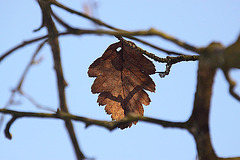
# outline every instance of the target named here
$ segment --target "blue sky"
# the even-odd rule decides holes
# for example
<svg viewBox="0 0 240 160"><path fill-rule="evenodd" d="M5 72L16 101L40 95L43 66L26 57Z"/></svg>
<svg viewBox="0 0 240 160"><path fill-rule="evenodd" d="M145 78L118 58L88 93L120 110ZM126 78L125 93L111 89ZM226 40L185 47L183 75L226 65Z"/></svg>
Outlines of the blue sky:
<svg viewBox="0 0 240 160"><path fill-rule="evenodd" d="M94 16L109 24L125 30L144 30L153 27L199 47L208 45L211 41L218 41L227 46L235 40L240 32L240 1L236 0L194 0L169 1L157 0L108 1L98 0ZM159 159L174 160L194 160L196 156L196 146L193 138L187 131L176 129L165 129L157 125L141 122L129 129L109 131L101 127L93 126L86 129L83 123L74 122L77 136L82 150L87 157L92 157L98 160L143 160L148 159L155 160ZM96 101L98 96L92 94L90 89L94 79L87 76L88 67L96 58L100 57L107 47L112 43L117 42L116 38L108 36L81 35L83 36L65 36L60 38L61 52L65 77L69 85L66 92L70 112L77 115L103 120L111 120L110 116L105 114L104 107L99 107ZM19 119L12 126L10 130L14 138L10 141L5 138L3 132L4 126L10 117L6 115L4 123L0 130L0 159L38 160L43 159L48 160L59 159L57 160L75 159L75 155L63 122L59 120L28 118ZM155 93L149 93L152 103L145 107L145 115L156 118L173 121L184 121L188 119L192 111L196 82L197 62L183 62L172 67L170 75L163 79L156 75L152 76L157 88ZM215 80L212 101L210 122L212 142L217 155L224 157L235 156L240 156L240 124L240 104L228 94L228 86L221 71L218 71ZM41 24L41 12L35 0L25 0L19 1L9 0L0 2L0 17L1 21L0 30L0 54L25 40L46 34L45 28L36 33L32 32ZM37 58L42 59L41 63L32 67L23 85L23 90L41 104L56 109L58 104L56 81L53 66L51 52L46 44ZM22 48L15 52L0 64L0 107L4 106L9 98L12 89L16 86L23 71L39 43L36 43L30 46ZM74 26L82 28L96 28L92 23L54 7L54 11ZM147 36L141 38L167 49L182 52L187 54L191 53L159 38ZM22 111L30 111L47 112L38 109L22 96L15 96L20 105L13 105L10 109ZM62 0L61 2L74 9L83 11L83 7L88 1L70 0L66 2ZM165 57L165 54L137 42L138 46L161 57ZM236 70L231 72L233 78L239 81L240 72ZM162 71L165 65L155 63L157 70ZM240 86L235 90L240 94Z"/></svg>

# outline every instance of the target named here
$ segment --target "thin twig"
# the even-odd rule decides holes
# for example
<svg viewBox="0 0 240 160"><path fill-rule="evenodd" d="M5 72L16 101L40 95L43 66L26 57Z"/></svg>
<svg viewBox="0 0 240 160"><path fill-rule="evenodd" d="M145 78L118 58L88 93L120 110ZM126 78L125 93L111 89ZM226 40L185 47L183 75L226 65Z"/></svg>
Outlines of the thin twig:
<svg viewBox="0 0 240 160"><path fill-rule="evenodd" d="M195 61L199 59L199 56L194 55L190 56L186 55L182 55L175 57L171 57L167 56L166 58L161 58L152 53L148 52L149 51L144 50L133 43L126 40L120 36L114 36L117 38L125 45L132 48L132 49L140 51L141 53L154 60L161 63L167 63L166 66L166 68L164 72L156 72L154 73L159 73L159 75L162 79L163 78L167 75L169 75L170 71L171 68L173 64L184 61Z"/></svg>
<svg viewBox="0 0 240 160"><path fill-rule="evenodd" d="M29 95L22 90L20 90L19 93L29 101L35 106L39 109L41 109L52 112L56 112L57 111L49 107L41 105Z"/></svg>
<svg viewBox="0 0 240 160"><path fill-rule="evenodd" d="M51 14L56 20L58 22L69 31L74 30L76 30L74 28L69 25L65 22L51 10Z"/></svg>
<svg viewBox="0 0 240 160"><path fill-rule="evenodd" d="M185 55L185 54L178 52L167 50L154 45L150 43L135 37L130 36L128 37L127 38L138 41L139 42L146 45L151 47L155 49L163 52L169 55Z"/></svg>
<svg viewBox="0 0 240 160"><path fill-rule="evenodd" d="M43 39L48 38L48 35L44 35L46 36L43 36L36 38L26 41L23 42L15 47L11 49L5 53L0 57L0 62L6 57L10 55L10 54L18 49L19 49L27 45L38 41Z"/></svg>
<svg viewBox="0 0 240 160"><path fill-rule="evenodd" d="M169 75L171 67L172 67L172 65L167 63L166 66L166 68L164 72L156 72L154 73L159 73L159 75L162 79L163 78L167 75Z"/></svg>
<svg viewBox="0 0 240 160"><path fill-rule="evenodd" d="M8 108L14 101L15 96L16 92L22 91L21 90L21 88L25 78L26 78L26 76L31 66L34 61L35 58L43 46L47 41L48 40L46 40L42 42L38 47L32 57L25 69L18 83L15 88L16 89L13 89L9 99L3 108ZM4 120L4 116L1 116L0 119L0 125L1 127Z"/></svg>
<svg viewBox="0 0 240 160"><path fill-rule="evenodd" d="M235 89L236 85L236 83L231 77L229 73L229 69L226 69L222 68L223 71L226 79L229 85L229 92L236 100L240 101L240 96L236 93L234 89Z"/></svg>
<svg viewBox="0 0 240 160"><path fill-rule="evenodd" d="M185 62L190 61L195 61L199 59L199 56L195 55L187 56L189 55L180 55L182 56L172 57L167 56L166 58L162 58L160 59L162 63L167 63L166 66L166 68L164 72L155 72L160 74L158 75L162 78L163 78L167 75L169 75L171 67L172 67L172 65L180 62L187 61Z"/></svg>
<svg viewBox="0 0 240 160"><path fill-rule="evenodd" d="M144 50L133 43L126 40L121 37L117 36L116 36L122 43L123 41L123 44L127 46L132 48L133 49L140 51L141 53L154 60L161 63L168 63L168 65L171 65L179 62L186 61L195 61L199 59L199 56L197 55L180 55L176 57L171 57L167 56L166 58L161 58L152 53L148 52L149 51Z"/></svg>
<svg viewBox="0 0 240 160"><path fill-rule="evenodd" d="M25 69L18 85L16 89L19 90L20 90L22 85L27 73L34 62L35 58L44 45L48 40L47 39L45 40L40 44L35 52L32 57L30 61Z"/></svg>
<svg viewBox="0 0 240 160"><path fill-rule="evenodd" d="M150 31L149 32L155 35L157 35L162 38L166 40L168 40L181 47L187 50L194 51L192 52L198 53L200 52L200 48L197 48L185 42L179 40L174 37L169 35L165 33L160 31L153 28L152 28L148 30Z"/></svg>
<svg viewBox="0 0 240 160"><path fill-rule="evenodd" d="M73 14L75 14L90 20L95 23L101 26L104 26L110 29L118 31L124 31L122 30L112 26L105 23L100 20L93 17L91 17L86 14L82 13L78 11L76 11L67 7L56 1L55 0L52 4L69 12Z"/></svg>

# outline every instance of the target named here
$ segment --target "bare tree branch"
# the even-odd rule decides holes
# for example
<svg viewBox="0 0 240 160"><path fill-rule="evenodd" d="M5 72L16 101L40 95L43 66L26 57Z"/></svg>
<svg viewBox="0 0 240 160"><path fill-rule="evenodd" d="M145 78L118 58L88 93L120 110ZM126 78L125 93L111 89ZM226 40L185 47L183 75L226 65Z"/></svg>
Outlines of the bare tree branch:
<svg viewBox="0 0 240 160"><path fill-rule="evenodd" d="M149 43L138 39L131 36L150 36L157 35L157 32L153 34L151 30L147 30L133 31L132 32L128 31L116 31L100 30L90 30L78 29L72 28L72 29L65 32L57 33L52 33L51 37L52 36L60 36L73 34L74 35L91 34L100 35L104 34L106 35L123 36L131 39L136 40L144 44L148 45L152 47L168 54L181 55L186 55L181 53L166 50L153 45ZM43 36L26 41L23 42L15 47L11 49L5 53L0 57L0 64L2 60L13 52L27 45L49 37L49 35L45 35Z"/></svg>
<svg viewBox="0 0 240 160"><path fill-rule="evenodd" d="M126 31L112 26L100 20L93 17L91 17L85 14L78 11L76 11L67 7L56 1L55 0L52 4L65 10L69 12L80 16L90 20L95 23L101 26L103 26L116 31L123 31L127 32ZM134 37L130 35L130 36L125 35L125 37L129 38L130 39L135 40L139 42L149 46L160 51L167 53L169 55L183 55L183 54L172 51L169 51L161 48L145 41L138 38ZM198 50L194 47L187 44L188 45L184 45L187 46L188 48L195 49L195 52ZM177 40L175 41L179 43L180 44L184 44L179 42L181 41ZM64 24L60 22L63 26ZM65 26L66 28L66 25Z"/></svg>
<svg viewBox="0 0 240 160"><path fill-rule="evenodd" d="M64 78L61 61L60 51L58 39L58 31L52 19L51 14L50 2L47 0L38 0L38 2L42 11L43 20L43 24L44 24L48 31L49 37L49 42L52 52L54 63L54 67L57 79L58 92L59 100L60 104L59 104L62 111L68 113L68 109L66 99L65 92L65 88L67 84ZM65 120L65 125L67 129L73 145L74 147L77 158L80 160L84 159L85 157L81 150L80 149L76 136L73 125L71 121L72 120Z"/></svg>
<svg viewBox="0 0 240 160"><path fill-rule="evenodd" d="M55 0L52 4L57 6L69 12L80 16L90 20L99 25L104 26L110 29L118 31L124 31L124 30L117 28L105 23L100 20L93 17L91 17L85 14L71 9L67 7L56 1ZM176 44L188 50L190 50L194 52L199 52L199 49L191 45L176 39L176 38L173 37L157 30L152 28L152 29L149 30L149 32L155 35L157 35ZM130 38L129 36L128 38Z"/></svg>
<svg viewBox="0 0 240 160"><path fill-rule="evenodd" d="M93 125L100 126L110 130L116 129L117 127L123 123L137 121L135 120L146 122L160 125L163 127L177 128L186 129L187 126L185 122L174 122L166 121L149 117L145 117L137 115L130 115L123 119L119 121L107 121L97 120L89 118L78 116L64 112L59 111L53 114L51 113L46 113L26 112L21 112L12 110L4 109L0 109L0 113L5 114L9 114L17 118L27 118L31 117L40 118L50 118L61 119L65 121L68 120L73 120L82 122L86 124L86 127Z"/></svg>
<svg viewBox="0 0 240 160"><path fill-rule="evenodd" d="M199 160L217 160L218 158L213 149L210 138L209 129L209 121L210 105L212 94L213 81L214 79L217 67L215 64L216 58L217 55L221 54L224 49L222 45L218 43L212 43L202 51L201 55L199 59L198 73L197 82L197 87L195 95L193 112L188 122L189 124L188 130L194 137L196 142Z"/></svg>
<svg viewBox="0 0 240 160"><path fill-rule="evenodd" d="M52 36L60 36L73 34L74 35L92 34L99 35L105 34L105 35L124 36L129 38L133 36L144 36L155 35L152 33L148 31L150 30L143 31L145 30L139 31L135 31L131 32L127 31L116 31L98 30L88 30L78 29L74 29L69 31L58 33L52 33L51 37ZM43 36L26 41L23 42L15 47L11 49L5 53L2 54L2 56L0 56L0 62L1 64L2 60L8 56L13 52L29 44L45 39L49 37L49 35L45 35ZM184 54L166 50L153 45L147 42L140 40L139 40L136 38L130 38L150 46L154 48L164 52L170 55L170 54L179 55L184 55Z"/></svg>

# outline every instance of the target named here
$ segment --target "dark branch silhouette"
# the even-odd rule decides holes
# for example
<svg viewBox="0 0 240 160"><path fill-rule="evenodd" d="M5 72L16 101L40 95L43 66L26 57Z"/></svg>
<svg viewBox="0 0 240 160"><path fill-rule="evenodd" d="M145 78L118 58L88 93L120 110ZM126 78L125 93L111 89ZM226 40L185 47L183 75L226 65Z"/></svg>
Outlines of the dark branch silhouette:
<svg viewBox="0 0 240 160"><path fill-rule="evenodd" d="M42 12L42 19L40 27L33 31L37 31L44 27L47 27L47 35L45 35L25 41L3 53L0 57L0 63L17 50L36 42L42 41L34 53L32 58L21 77L8 102L4 108L0 109L2 116L6 114L12 115L12 117L6 125L4 132L7 138L11 139L10 127L14 124L17 119L30 117L41 118L49 118L60 119L64 121L68 132L75 150L77 160L85 159L84 155L80 149L71 120L84 122L87 127L93 125L100 126L110 130L116 129L118 127L125 128L138 121L142 121L159 125L163 127L173 127L186 130L193 135L196 143L199 160L239 160L240 157L226 158L219 157L215 152L211 142L211 138L209 132L209 112L211 108L212 87L215 76L216 70L220 68L224 73L226 79L229 84L229 93L236 99L240 101L240 97L234 90L236 84L229 75L229 71L233 68L240 69L240 37L231 45L225 48L219 43L211 43L208 47L199 48L153 28L145 30L133 31L127 31L112 26L98 19L89 16L81 12L71 9L60 3L54 0L37 0ZM67 84L64 77L58 40L59 36L68 35L73 35L77 36L82 34L103 35L108 35L117 37L121 42L113 44L109 50L106 50L106 55L96 60L90 67L89 76L93 77L97 77L96 79L92 88L93 93L100 93L98 99L99 105L106 105L106 111L111 114L114 121L104 121L73 115L68 112L68 106L66 100L65 88ZM143 111L142 104L149 105L150 99L144 90L155 91L155 85L153 81L149 76L151 74L159 73L161 77L168 75L172 66L180 62L185 62L188 61L199 61L198 70L197 84L192 114L188 121L184 122L172 122L143 116ZM40 113L16 111L7 109L14 101L14 95L17 92L29 99L36 107L43 108L22 90L22 85L27 73L40 50L47 41L52 51L54 67L57 79L58 94L59 100L59 107L57 111L53 113ZM52 11L51 4L57 7L91 21L106 29L93 30L77 28L73 27ZM194 52L200 55L187 55L179 52L171 51L147 42L135 37L137 36L157 36L182 48ZM132 42L121 38L124 37L142 43L151 47L168 55L175 55L175 57L170 57L162 58L139 47ZM163 72L156 72L153 64L149 59L153 60L160 63L166 63L166 70ZM104 75L110 75L111 82L116 82L115 86L108 83L109 88L103 85L107 81L106 76L98 85L95 82L99 81L99 77L104 78ZM64 32L60 32L56 27L55 22L66 28ZM118 84L119 74L122 82L120 86L121 90L114 90ZM114 107L120 109L121 113L115 115ZM119 46L121 51L116 51ZM92 71L100 66L96 71ZM128 71L131 76L127 76ZM103 62L107 59L108 63ZM116 105L107 105L113 103ZM141 83L137 80L141 79ZM143 61L143 63L137 63ZM114 72L109 71L114 70Z"/></svg>

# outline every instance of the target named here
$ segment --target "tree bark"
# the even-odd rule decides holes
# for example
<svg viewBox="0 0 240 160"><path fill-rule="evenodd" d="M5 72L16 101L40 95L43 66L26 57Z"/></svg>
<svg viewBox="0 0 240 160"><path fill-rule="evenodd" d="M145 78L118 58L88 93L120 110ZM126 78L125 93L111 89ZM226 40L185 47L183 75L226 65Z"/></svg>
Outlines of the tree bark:
<svg viewBox="0 0 240 160"><path fill-rule="evenodd" d="M222 45L218 43L212 43L206 48L202 50L199 60L198 70L197 83L197 87L195 95L194 106L192 114L188 122L189 126L188 129L192 134L193 135L196 142L199 160L217 160L218 158L214 151L213 147L212 147L209 129L210 104L211 103L212 91L213 83L218 64L218 58L221 53L222 53L223 49Z"/></svg>

